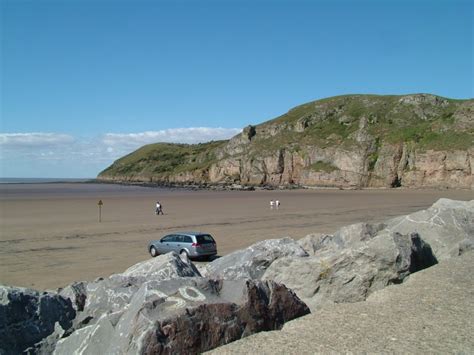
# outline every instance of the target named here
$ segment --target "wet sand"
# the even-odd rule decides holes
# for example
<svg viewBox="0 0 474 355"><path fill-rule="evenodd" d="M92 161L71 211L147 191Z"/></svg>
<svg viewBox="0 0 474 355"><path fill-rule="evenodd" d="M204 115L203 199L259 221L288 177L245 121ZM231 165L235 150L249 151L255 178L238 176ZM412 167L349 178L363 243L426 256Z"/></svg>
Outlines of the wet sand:
<svg viewBox="0 0 474 355"><path fill-rule="evenodd" d="M426 208L441 197L463 200L474 200L474 191L448 190L304 190L246 191L201 191L171 190L114 185L90 184L0 184L0 283L42 289L52 289L66 285L74 281L89 280L123 271L130 266L150 257L146 248L149 241L174 231L196 230L211 233L217 240L219 255L224 255L260 240L288 236L297 239L311 233L331 233L345 225L362 221L375 222ZM157 199L163 203L165 215L155 216L154 207ZM280 209L271 210L268 203L272 199L281 201ZM103 202L101 222L98 221L99 209L97 204L100 198Z"/></svg>

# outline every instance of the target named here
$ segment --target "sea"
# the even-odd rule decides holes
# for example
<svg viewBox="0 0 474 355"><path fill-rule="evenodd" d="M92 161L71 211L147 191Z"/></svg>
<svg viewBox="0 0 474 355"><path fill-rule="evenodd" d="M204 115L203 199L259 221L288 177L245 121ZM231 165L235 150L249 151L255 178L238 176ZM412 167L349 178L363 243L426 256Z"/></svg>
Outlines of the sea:
<svg viewBox="0 0 474 355"><path fill-rule="evenodd" d="M94 181L94 178L0 178L0 184L30 184L53 183L73 183L90 182Z"/></svg>
<svg viewBox="0 0 474 355"><path fill-rule="evenodd" d="M93 178L88 179L86 178L0 178L0 202L8 200L23 199L34 199L38 198L42 199L55 198L74 198L97 197L98 200L108 197L141 196L147 196L155 194L168 194L174 190L158 187L148 187L128 185L101 183Z"/></svg>

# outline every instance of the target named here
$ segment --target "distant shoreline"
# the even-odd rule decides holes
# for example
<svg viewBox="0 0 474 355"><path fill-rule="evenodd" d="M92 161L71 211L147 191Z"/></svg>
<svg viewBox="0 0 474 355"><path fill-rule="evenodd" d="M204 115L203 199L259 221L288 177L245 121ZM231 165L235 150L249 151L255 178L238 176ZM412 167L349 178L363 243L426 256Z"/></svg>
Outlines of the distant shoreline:
<svg viewBox="0 0 474 355"><path fill-rule="evenodd" d="M257 186L232 183L217 184L205 183L204 184L151 182L129 181L118 181L106 180L95 178L0 178L0 185L28 185L39 184L43 185L50 184L98 184L107 185L130 186L138 187L185 190L230 191L244 191L267 190L435 190L458 190L473 191L470 189L439 187L407 188L405 187L394 188L380 187L357 187L353 186L349 187L325 186L309 186L293 185L285 186L261 185Z"/></svg>
<svg viewBox="0 0 474 355"><path fill-rule="evenodd" d="M435 191L452 190L472 191L472 189L458 188L451 188L443 186L423 187L376 187L338 186L319 186L297 185L296 184L275 186L273 185L249 185L234 183L192 183L162 182L127 181L105 180L98 178L100 179L91 180L90 183L119 185L126 186L134 186L152 188L162 188L171 189L194 190L221 191L245 191L268 190L349 190L347 191L356 190L431 190Z"/></svg>
<svg viewBox="0 0 474 355"><path fill-rule="evenodd" d="M39 184L72 183L98 183L95 178L0 178L0 184Z"/></svg>

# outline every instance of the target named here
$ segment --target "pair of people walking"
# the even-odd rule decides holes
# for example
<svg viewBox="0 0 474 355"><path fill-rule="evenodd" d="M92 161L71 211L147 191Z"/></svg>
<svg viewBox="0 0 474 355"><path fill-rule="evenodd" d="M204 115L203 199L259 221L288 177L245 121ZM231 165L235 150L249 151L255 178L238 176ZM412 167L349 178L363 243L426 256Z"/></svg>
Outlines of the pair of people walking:
<svg viewBox="0 0 474 355"><path fill-rule="evenodd" d="M270 203L270 207L271 209L275 208L278 209L280 205L280 201L279 200L273 201L275 200L271 200Z"/></svg>

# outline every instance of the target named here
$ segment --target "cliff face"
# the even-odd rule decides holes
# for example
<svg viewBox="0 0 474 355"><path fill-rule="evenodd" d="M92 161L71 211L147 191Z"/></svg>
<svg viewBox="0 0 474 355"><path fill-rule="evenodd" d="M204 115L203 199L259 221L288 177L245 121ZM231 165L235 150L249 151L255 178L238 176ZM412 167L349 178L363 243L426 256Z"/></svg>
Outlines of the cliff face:
<svg viewBox="0 0 474 355"><path fill-rule="evenodd" d="M340 187L442 187L474 189L474 100L452 100L425 94L400 96L384 96L362 95L343 96L321 100L302 105L275 119L256 126L248 126L238 135L227 141L187 147L187 154L180 155L179 159L173 156L159 156L165 145L148 146L119 160L99 175L99 179L119 181L139 181L171 183L228 183L281 186L290 185ZM175 162L167 169L155 169L158 165L163 166L163 160ZM144 148L150 150L139 160Z"/></svg>

